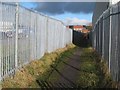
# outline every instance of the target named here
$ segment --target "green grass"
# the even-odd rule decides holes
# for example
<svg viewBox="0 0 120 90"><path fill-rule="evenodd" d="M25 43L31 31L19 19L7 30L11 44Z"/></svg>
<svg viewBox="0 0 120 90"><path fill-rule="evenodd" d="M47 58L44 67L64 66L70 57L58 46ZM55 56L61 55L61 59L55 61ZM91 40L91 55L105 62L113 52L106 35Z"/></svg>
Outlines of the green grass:
<svg viewBox="0 0 120 90"><path fill-rule="evenodd" d="M101 59L97 53L91 48L83 48L83 51L80 57L80 61L81 61L79 69L80 69L80 70L76 85L79 87L84 88L114 88L116 87L114 82L112 80L109 72L108 71L107 64L106 66L105 62L101 61ZM56 59L52 65L52 66L56 67L59 71L61 71L65 68L65 64L60 61L64 60L65 62L69 62L68 59L69 61L68 57L72 55L73 55L73 54L76 50L79 47L74 47L76 48L69 49L69 50L64 52ZM50 66L48 70L47 68L47 71L42 74L44 75L42 75L38 78L37 79L54 83L58 81L60 78L60 76L54 69L51 75L49 76L48 77L49 73L53 70L52 69Z"/></svg>
<svg viewBox="0 0 120 90"><path fill-rule="evenodd" d="M80 70L79 75L78 82L77 80L78 86L79 86L83 88L94 88L98 86L99 80L98 72L99 72L96 65L95 59L93 55L92 49L90 48L84 48L81 56L80 57L81 63L80 64L80 68L81 72Z"/></svg>
<svg viewBox="0 0 120 90"><path fill-rule="evenodd" d="M82 72L81 70L78 81L78 86L82 87L83 88L93 88L97 87L97 83L99 82L99 78L95 73L83 72L85 71Z"/></svg>
<svg viewBox="0 0 120 90"><path fill-rule="evenodd" d="M51 65L56 68L60 71L64 69L65 68L65 64L63 63L62 62L63 59L65 62L69 62L68 59L69 61L68 57L72 55L76 51L78 47L75 47L74 45L70 45L63 49L60 49L54 52L49 54L47 53L39 60L34 61L32 62L28 65L24 66L21 70L17 71L15 75L12 79L8 77L8 79L7 77L3 83L2 82L2 87L7 88L15 88L13 87L22 88L37 88L41 87L37 84L36 80L40 80L53 82L53 83L57 81L60 77L57 72L51 68ZM78 87L85 88L114 88L116 87L116 83L112 81L111 77L106 64L99 56L92 48L83 48L82 51L83 51L80 57L79 57L81 62L79 66L80 71L79 74L78 78L76 82L77 82ZM53 73L51 74L50 74L51 72ZM52 71L53 70L53 72Z"/></svg>
<svg viewBox="0 0 120 90"><path fill-rule="evenodd" d="M110 73L108 71L107 64L106 66L105 62L101 61L101 59L97 53L98 52L96 52L91 48L84 48L83 51L82 55L80 57L81 62L80 65L80 69L81 71L79 73L79 77L77 82L79 87L86 88L115 88L115 85L111 78Z"/></svg>
<svg viewBox="0 0 120 90"><path fill-rule="evenodd" d="M19 70L17 71L13 78L8 77L6 78L5 79L2 83L2 87L5 88L16 88L14 87L19 88L37 88L40 86L36 83L36 79L40 78L44 80L45 78L46 80L47 75L51 70L50 64L51 65L55 65L56 63L57 62L63 58L63 53L66 51L71 49L75 47L73 44L66 46L65 48L59 49L54 52L48 54L47 52L40 60L35 60L30 63ZM67 55L70 54L69 52Z"/></svg>

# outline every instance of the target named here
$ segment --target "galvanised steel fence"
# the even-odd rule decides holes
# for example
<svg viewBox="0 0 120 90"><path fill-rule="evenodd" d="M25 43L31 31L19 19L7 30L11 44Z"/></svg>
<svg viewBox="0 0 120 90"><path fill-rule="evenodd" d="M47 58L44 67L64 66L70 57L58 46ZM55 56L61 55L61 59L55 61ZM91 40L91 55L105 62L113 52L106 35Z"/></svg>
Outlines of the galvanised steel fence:
<svg viewBox="0 0 120 90"><path fill-rule="evenodd" d="M107 64L109 68L109 70L113 78L113 80L118 81L120 81L120 2L116 4L107 9L100 17L97 21L95 26L92 32L92 43L93 47L97 50L104 60L106 60Z"/></svg>
<svg viewBox="0 0 120 90"><path fill-rule="evenodd" d="M41 58L45 53L49 53L54 51L57 49L65 47L68 44L72 43L72 30L70 29L68 30L64 24L60 21L47 16L35 11L27 9L15 3L6 3L0 2L0 80L3 80L6 76L13 75L17 69L22 67L23 65L27 64L33 60L36 60Z"/></svg>

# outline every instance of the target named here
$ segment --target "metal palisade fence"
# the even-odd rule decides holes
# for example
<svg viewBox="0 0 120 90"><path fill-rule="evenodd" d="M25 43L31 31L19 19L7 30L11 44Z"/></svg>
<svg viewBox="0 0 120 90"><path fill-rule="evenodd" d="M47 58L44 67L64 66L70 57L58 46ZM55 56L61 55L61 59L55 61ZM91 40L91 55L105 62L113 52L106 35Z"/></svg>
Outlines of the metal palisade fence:
<svg viewBox="0 0 120 90"><path fill-rule="evenodd" d="M49 53L54 51L57 49L65 47L68 44L72 43L72 30L67 30L65 25L60 21L52 18L45 15L43 15L38 12L31 10L25 8L14 3L4 3L0 2L0 80L4 79L7 76L12 75L14 74L16 69L34 60L40 59L45 53Z"/></svg>
<svg viewBox="0 0 120 90"><path fill-rule="evenodd" d="M106 59L107 64L109 68L109 70L112 76L113 80L118 81L120 81L120 2L116 4L107 9L100 17L96 23L96 24L92 32L92 44L93 46L102 57L105 61Z"/></svg>

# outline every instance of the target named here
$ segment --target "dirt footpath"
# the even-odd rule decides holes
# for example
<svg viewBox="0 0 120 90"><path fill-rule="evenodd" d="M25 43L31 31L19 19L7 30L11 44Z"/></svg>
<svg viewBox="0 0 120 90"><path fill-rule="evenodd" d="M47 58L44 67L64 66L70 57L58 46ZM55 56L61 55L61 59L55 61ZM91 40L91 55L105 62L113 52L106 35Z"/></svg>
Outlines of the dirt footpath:
<svg viewBox="0 0 120 90"><path fill-rule="evenodd" d="M50 74L49 78L45 81L39 81L39 85L43 87L63 87L61 88L67 87L65 88L70 87L68 88L76 87L76 82L78 78L79 75L78 75L80 71L79 69L80 65L80 56L82 52L82 48L78 48L77 46L72 54L72 55L69 56L65 56L65 60L61 60L60 63L58 63L57 67L51 66L51 69L52 67L54 71ZM59 68L63 67L62 68L62 69ZM54 80L55 79L57 80Z"/></svg>
<svg viewBox="0 0 120 90"><path fill-rule="evenodd" d="M115 88L114 82L113 82L109 73L106 65L103 61L101 63L101 60L97 53L91 48L83 48L77 47L72 50L74 51L68 51L68 53L65 53L58 58L61 58L57 61L60 61L56 64L51 65L52 71L50 74L48 73L45 75L44 76L48 75L48 77L44 80L39 80L37 81L40 87L45 88L78 88ZM64 56L63 57L63 58L60 57Z"/></svg>
<svg viewBox="0 0 120 90"><path fill-rule="evenodd" d="M60 72L58 73L61 73L60 77L57 82L57 83L61 83L66 86L71 87L73 86L73 88L76 84L76 82L78 78L80 63L80 57L82 50L81 48L77 48L75 52L74 51L73 55L68 57L68 61L66 63L64 60L61 62L65 64L65 68Z"/></svg>

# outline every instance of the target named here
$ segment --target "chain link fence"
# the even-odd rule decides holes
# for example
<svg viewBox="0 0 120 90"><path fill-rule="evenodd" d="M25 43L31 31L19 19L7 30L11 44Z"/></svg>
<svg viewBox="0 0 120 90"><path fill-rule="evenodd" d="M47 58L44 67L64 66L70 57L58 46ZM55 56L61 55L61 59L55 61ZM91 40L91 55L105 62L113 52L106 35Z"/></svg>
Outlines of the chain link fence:
<svg viewBox="0 0 120 90"><path fill-rule="evenodd" d="M120 29L119 31L120 27L120 2L116 4L107 9L99 18L96 23L94 28L92 32L92 45L102 57L105 61L106 59L107 64L109 68L109 70L112 76L113 80L118 81L120 81Z"/></svg>
<svg viewBox="0 0 120 90"><path fill-rule="evenodd" d="M3 80L6 76L13 75L14 75L16 69L21 68L23 65L27 64L33 60L37 60L41 58L45 53L49 53L54 51L57 49L65 47L68 44L72 43L72 30L70 29L68 30L61 21L57 20L47 16L35 11L27 9L14 3L6 3L0 2L0 80Z"/></svg>

